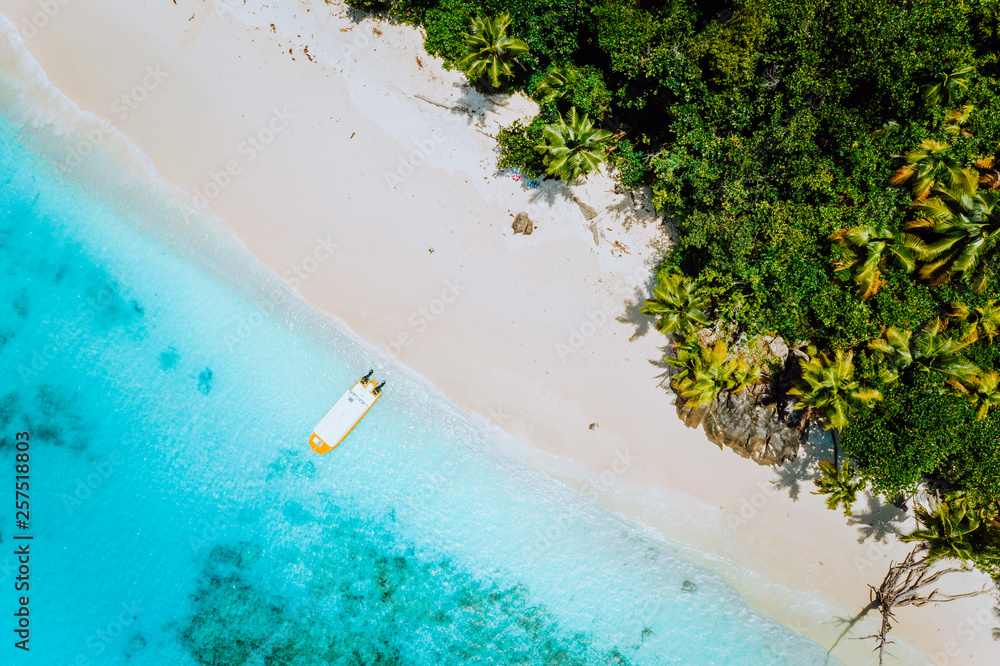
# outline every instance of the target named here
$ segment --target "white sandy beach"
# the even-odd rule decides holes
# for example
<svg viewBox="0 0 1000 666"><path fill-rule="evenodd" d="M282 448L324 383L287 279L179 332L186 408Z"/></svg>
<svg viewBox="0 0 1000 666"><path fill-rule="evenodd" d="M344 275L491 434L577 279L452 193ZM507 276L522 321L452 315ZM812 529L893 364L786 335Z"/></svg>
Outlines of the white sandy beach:
<svg viewBox="0 0 1000 666"><path fill-rule="evenodd" d="M255 256L298 290L304 298L507 433L510 452L609 506L707 554L690 556L718 573L766 614L830 648L844 628L835 619L853 616L868 603L868 584L878 585L891 559L899 559L910 549L892 538L860 542L865 524L848 525L840 513L827 510L804 479L795 499L778 474L713 445L701 431L685 428L661 382L664 339L636 309L669 238L654 214L629 194L614 194L612 179L594 176L574 193L598 211L599 242L577 205L552 181L536 191L494 173L496 128L532 110L525 99L484 100L424 52L418 30L370 20L355 22L341 3L319 0L273 3L189 0L163 1L2 0L0 6L50 81L90 117L68 119L52 131L73 138L64 162L86 174L96 156L121 144L96 121L110 122L143 152L165 181L205 201ZM892 633L901 663L987 664L1000 662L1000 646L991 639L991 596L901 611ZM833 653L846 664L874 664L870 642L843 639ZM0 22L0 59L23 58L15 33ZM511 234L512 216L527 210L537 227L529 237ZM540 553L557 546L561 523L553 519L553 530L537 539ZM956 576L945 588L978 589L985 576ZM873 616L852 629L850 638L872 634ZM40 80L16 93L51 94ZM55 123L39 116L34 125Z"/></svg>

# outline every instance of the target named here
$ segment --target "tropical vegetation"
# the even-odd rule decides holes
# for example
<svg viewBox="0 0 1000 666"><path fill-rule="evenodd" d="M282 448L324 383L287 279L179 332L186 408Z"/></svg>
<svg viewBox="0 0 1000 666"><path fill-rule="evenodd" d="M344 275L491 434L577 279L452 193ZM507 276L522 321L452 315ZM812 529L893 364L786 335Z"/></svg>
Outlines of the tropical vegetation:
<svg viewBox="0 0 1000 666"><path fill-rule="evenodd" d="M865 486L864 480L858 478L850 462L845 460L839 467L833 462L829 460L822 460L818 465L820 475L815 482L818 489L814 494L825 495L827 499L827 507L832 510L842 506L845 516L850 516L854 504L857 500L857 494L863 490Z"/></svg>
<svg viewBox="0 0 1000 666"><path fill-rule="evenodd" d="M710 303L708 295L693 281L680 274L663 274L659 275L658 284L652 288L652 298L646 300L640 311L643 315L660 317L656 327L665 334L690 334L710 324L706 311Z"/></svg>
<svg viewBox="0 0 1000 666"><path fill-rule="evenodd" d="M932 556L973 564L997 577L1000 492L1000 324L1000 204L1000 11L993 0L888 2L884 0L835 0L819 3L768 0L698 3L688 0L403 0L383 3L393 18L423 26L427 50L468 73L473 83L504 93L522 91L539 103L539 114L500 131L498 168L574 181L604 162L626 188L648 187L656 208L678 233L651 295L642 308L672 340L673 389L697 405L779 375L793 379L795 408L838 435L845 462L820 467L820 489L842 509L860 488L889 497L924 497L912 538ZM748 350L762 338L780 337L797 353L796 376L779 367L763 373ZM523 40L524 48L501 44L501 38Z"/></svg>
<svg viewBox="0 0 1000 666"><path fill-rule="evenodd" d="M928 561L933 562L945 558L978 565L985 570L991 570L1000 565L1000 541L997 537L996 528L997 506L981 506L962 492L953 492L928 504L918 504L915 509L915 515L921 527L901 537L904 542L916 542L920 545Z"/></svg>
<svg viewBox="0 0 1000 666"><path fill-rule="evenodd" d="M543 130L543 140L535 149L542 154L547 173L558 177L568 183L596 169L606 158L606 144L612 133L605 130L594 129L592 120L586 115L580 116L577 110L574 106L570 111L566 120L560 117L558 122L546 126Z"/></svg>
<svg viewBox="0 0 1000 666"><path fill-rule="evenodd" d="M511 63L516 62L516 56L529 54L529 45L522 40L507 34L511 24L510 14L503 13L495 17L477 17L472 19L470 32L464 34L467 53L457 64L473 79L487 78L495 88L500 87L500 75L509 77L514 75Z"/></svg>
<svg viewBox="0 0 1000 666"><path fill-rule="evenodd" d="M719 340L711 346L701 344L696 338L691 337L676 346L678 350L676 354L665 359L668 364L679 370L672 378L672 384L690 407L699 407L710 403L724 390L734 393L739 393L756 383L761 373L759 366L753 365L738 356L731 356L725 341Z"/></svg>
<svg viewBox="0 0 1000 666"><path fill-rule="evenodd" d="M825 429L842 429L847 425L849 414L863 406L869 407L882 398L881 393L877 389L863 386L855 377L855 370L852 351L837 350L833 359L829 358L826 353L817 351L816 347L808 347L808 358L800 362L801 378L799 385L789 390L788 394L798 396L794 409L808 409L814 411L821 420Z"/></svg>

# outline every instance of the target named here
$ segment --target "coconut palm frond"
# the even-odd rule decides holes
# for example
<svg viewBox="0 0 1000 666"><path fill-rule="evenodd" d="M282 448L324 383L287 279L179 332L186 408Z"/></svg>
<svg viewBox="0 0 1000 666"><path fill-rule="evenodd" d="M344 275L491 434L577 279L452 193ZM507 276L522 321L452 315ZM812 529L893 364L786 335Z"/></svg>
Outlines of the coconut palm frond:
<svg viewBox="0 0 1000 666"><path fill-rule="evenodd" d="M473 79L488 78L493 87L500 87L500 76L512 76L513 72L510 63L517 56L529 53L529 46L523 40L512 37L507 34L512 22L510 14L504 13L494 18L484 17L472 19L471 31L465 34L465 40L467 55L458 61L457 65Z"/></svg>
<svg viewBox="0 0 1000 666"><path fill-rule="evenodd" d="M652 289L652 298L647 300L640 309L641 314L660 317L657 328L666 334L689 334L709 325L710 321L705 311L710 306L710 299L699 284L680 274L660 275L658 284Z"/></svg>
<svg viewBox="0 0 1000 666"><path fill-rule="evenodd" d="M935 81L925 86L921 91L924 102L927 107L932 107L941 104L947 105L952 103L954 97L968 88L969 82L975 70L972 66L960 66L949 73L941 73Z"/></svg>
<svg viewBox="0 0 1000 666"><path fill-rule="evenodd" d="M554 65L536 87L536 91L543 101L553 101L564 97L567 91L567 86L569 82L569 71L564 67Z"/></svg>
<svg viewBox="0 0 1000 666"><path fill-rule="evenodd" d="M547 174L558 176L568 183L596 169L607 157L607 145L612 133L605 130L594 129L593 122L586 114L580 115L574 106L570 111L567 119L560 118L558 123L547 125L543 130L544 142L536 146L535 150L542 154Z"/></svg>
<svg viewBox="0 0 1000 666"><path fill-rule="evenodd" d="M693 339L682 347L684 356L678 353L678 360L670 364L684 369L672 378L673 385L684 399L687 406L696 407L711 403L721 391L726 390L737 393L756 383L760 375L760 368L747 362L743 359L730 357L728 348L724 341L718 341L712 346L703 346Z"/></svg>
<svg viewBox="0 0 1000 666"><path fill-rule="evenodd" d="M788 393L798 397L793 409L813 409L823 420L825 429L835 428L839 430L846 426L850 413L862 405L869 406L882 397L880 392L874 389L863 387L854 377L853 353L849 351L837 350L833 359L824 353L820 353L811 345L808 349L808 359L800 360L801 380Z"/></svg>
<svg viewBox="0 0 1000 666"><path fill-rule="evenodd" d="M813 494L827 496L827 508L835 510L842 505L845 516L850 516L858 493L864 489L866 483L863 479L858 479L849 461L844 461L839 470L832 461L824 460L819 463L820 477L814 481L817 489Z"/></svg>
<svg viewBox="0 0 1000 666"><path fill-rule="evenodd" d="M895 232L884 229L878 230L866 225L838 230L829 236L829 240L849 249L847 254L836 270L851 270L853 278L860 288L859 296L862 300L866 300L876 293L884 283L882 276L882 266L887 261L891 261L908 272L915 270L918 257L924 252L924 242L918 237L902 232Z"/></svg>
<svg viewBox="0 0 1000 666"><path fill-rule="evenodd" d="M920 542L926 550L928 563L943 559L952 559L971 563L974 547L969 537L980 528L981 520L962 494L954 493L931 507L917 505L913 511L921 528L900 537L903 542Z"/></svg>

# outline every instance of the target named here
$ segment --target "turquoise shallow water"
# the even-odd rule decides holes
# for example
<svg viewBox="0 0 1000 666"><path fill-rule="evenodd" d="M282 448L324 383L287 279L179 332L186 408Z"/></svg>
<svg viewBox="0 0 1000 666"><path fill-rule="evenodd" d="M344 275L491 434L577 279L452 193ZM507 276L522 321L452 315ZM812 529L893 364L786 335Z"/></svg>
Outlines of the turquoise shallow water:
<svg viewBox="0 0 1000 666"><path fill-rule="evenodd" d="M31 533L30 654L14 649L6 626L0 662L16 664L220 664L795 664L833 663L818 646L762 617L713 575L679 559L674 546L589 503L581 496L497 452L480 426L443 397L390 366L285 295L265 273L238 290L141 234L95 194L76 190L21 144L9 122L0 121L0 449L0 484L14 486L14 432L30 431L31 528L16 529L10 490L3 487L0 604L13 629L14 535ZM346 387L370 368L389 382L385 396L338 451L323 457L310 454L306 442L312 426Z"/></svg>

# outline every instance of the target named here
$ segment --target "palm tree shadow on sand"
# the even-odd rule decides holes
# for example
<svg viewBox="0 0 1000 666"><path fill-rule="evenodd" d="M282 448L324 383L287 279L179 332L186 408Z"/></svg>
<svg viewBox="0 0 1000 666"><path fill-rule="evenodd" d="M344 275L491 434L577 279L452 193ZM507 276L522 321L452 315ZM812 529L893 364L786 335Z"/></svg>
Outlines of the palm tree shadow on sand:
<svg viewBox="0 0 1000 666"><path fill-rule="evenodd" d="M878 605L876 601L872 600L854 616L849 618L841 616L834 617L833 622L844 626L843 630L827 651L828 662L832 653L841 642L853 629L862 620L871 612L877 609ZM856 640L861 640L861 638L856 638Z"/></svg>
<svg viewBox="0 0 1000 666"><path fill-rule="evenodd" d="M454 113L465 117L466 124L470 126L485 127L488 113L506 105L509 95L494 93L481 92L466 82L455 82L454 87L459 89L460 94L449 108Z"/></svg>
<svg viewBox="0 0 1000 666"><path fill-rule="evenodd" d="M809 427L804 441L795 459L787 462L775 469L775 478L771 481L776 490L787 490L789 497L794 501L798 500L802 491L802 483L807 481L810 492L814 487L812 482L819 477L817 465L821 461L832 457L832 441L827 433L815 427Z"/></svg>
<svg viewBox="0 0 1000 666"><path fill-rule="evenodd" d="M640 312L640 309L643 305L655 279L655 275L651 275L644 286L635 286L632 294L624 300L624 312L615 320L620 323L634 326L634 330L628 341L633 341L645 335L652 329L655 323L655 319ZM653 364L663 368L670 367L661 359L670 352L671 348L669 345L663 348L664 354Z"/></svg>
<svg viewBox="0 0 1000 666"><path fill-rule="evenodd" d="M670 378L679 371L677 369L665 362L665 357L673 353L671 342L659 348L660 348L662 353L655 359L648 359L648 363L652 366L662 371L653 377L658 380L658 385L666 391L672 405L675 401L675 395L669 384ZM639 335L637 334L629 339L633 339Z"/></svg>
<svg viewBox="0 0 1000 666"><path fill-rule="evenodd" d="M543 203L548 206L553 206L559 198L563 198L567 200L573 200L573 195L568 186L558 179L548 178L544 178L544 174L538 178L539 186L531 191L528 198L528 204L539 205Z"/></svg>
<svg viewBox="0 0 1000 666"><path fill-rule="evenodd" d="M864 496L868 506L862 511L854 511L847 521L849 525L858 527L858 543L863 543L868 540L881 541L890 536L897 536L901 534L900 526L907 519L907 512L904 503L903 508L892 503L886 504L882 497L866 491Z"/></svg>

